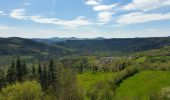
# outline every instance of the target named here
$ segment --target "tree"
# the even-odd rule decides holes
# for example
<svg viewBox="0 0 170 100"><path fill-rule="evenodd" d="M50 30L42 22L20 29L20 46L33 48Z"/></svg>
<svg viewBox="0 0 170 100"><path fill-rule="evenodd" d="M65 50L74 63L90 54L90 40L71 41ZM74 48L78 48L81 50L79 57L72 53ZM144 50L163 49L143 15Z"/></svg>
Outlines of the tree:
<svg viewBox="0 0 170 100"><path fill-rule="evenodd" d="M6 86L8 87L3 88L0 94L0 99L3 100L42 100L43 94L41 87L39 83L35 81L26 81L22 83L17 83L12 85Z"/></svg>
<svg viewBox="0 0 170 100"><path fill-rule="evenodd" d="M84 68L83 63L82 61L80 64L80 72L82 75L83 71L83 66Z"/></svg>
<svg viewBox="0 0 170 100"><path fill-rule="evenodd" d="M48 76L46 66L44 63L44 67L42 71L42 77L40 81L41 85L43 89L47 89L48 85L48 81L46 80L48 80Z"/></svg>
<svg viewBox="0 0 170 100"><path fill-rule="evenodd" d="M22 77L26 76L28 73L27 67L25 61L24 64L22 66Z"/></svg>
<svg viewBox="0 0 170 100"><path fill-rule="evenodd" d="M54 81L55 81L55 77L54 66L53 60L50 60L49 68L48 73L48 80L49 84L53 85Z"/></svg>
<svg viewBox="0 0 170 100"><path fill-rule="evenodd" d="M76 72L69 68L63 68L61 65L60 71L62 71L60 75L61 79L59 82L63 84L60 84L60 91L59 91L60 93L59 96L60 94L59 98L60 96L59 100L83 100L83 94L81 94L82 92L81 90L80 92L77 81Z"/></svg>
<svg viewBox="0 0 170 100"><path fill-rule="evenodd" d="M39 81L41 81L42 77L42 70L40 61L39 61L38 74Z"/></svg>
<svg viewBox="0 0 170 100"><path fill-rule="evenodd" d="M37 71L38 75L38 79L43 89L46 89L47 85L48 76L46 70L46 69L45 65L43 71L41 65L40 60L39 62L38 73Z"/></svg>
<svg viewBox="0 0 170 100"><path fill-rule="evenodd" d="M32 77L35 78L36 76L36 70L34 65L33 63L32 70Z"/></svg>
<svg viewBox="0 0 170 100"><path fill-rule="evenodd" d="M0 69L0 89L5 86L6 82L4 74L5 74L4 70L2 69Z"/></svg>
<svg viewBox="0 0 170 100"><path fill-rule="evenodd" d="M113 99L114 97L114 90L112 90L112 88L108 81L100 81L96 82L92 88L88 91L88 95L90 99L91 100L115 100Z"/></svg>
<svg viewBox="0 0 170 100"><path fill-rule="evenodd" d="M19 56L18 57L16 65L16 76L18 81L22 81L22 68Z"/></svg>
<svg viewBox="0 0 170 100"><path fill-rule="evenodd" d="M55 66L54 65L53 60L50 60L49 68L48 73L48 83L52 91L52 93L53 91L58 99L59 99L59 95L60 91L59 93L60 87L60 82L59 84L60 78L60 66L59 65Z"/></svg>
<svg viewBox="0 0 170 100"><path fill-rule="evenodd" d="M16 74L14 61L13 61L11 66L8 70L7 73L7 77L8 83L13 84L11 83L15 83L16 79Z"/></svg>

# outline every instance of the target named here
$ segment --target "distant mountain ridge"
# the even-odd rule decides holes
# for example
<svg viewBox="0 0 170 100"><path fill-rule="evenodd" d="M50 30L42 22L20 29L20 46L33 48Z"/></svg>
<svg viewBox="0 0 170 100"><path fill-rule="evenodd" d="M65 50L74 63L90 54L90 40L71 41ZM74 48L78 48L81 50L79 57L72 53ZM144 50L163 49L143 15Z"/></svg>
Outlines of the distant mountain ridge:
<svg viewBox="0 0 170 100"><path fill-rule="evenodd" d="M150 38L115 38L111 39L95 40L69 40L61 42L56 43L57 46L67 47L68 48L75 49L82 53L87 54L93 54L97 52L112 53L118 52L121 53L138 52L142 51L155 49L170 45L170 37L152 37Z"/></svg>
<svg viewBox="0 0 170 100"><path fill-rule="evenodd" d="M106 39L102 37L92 38L78 38L74 37L66 38L52 37L53 38L44 38L46 39L38 38L32 38L32 40L39 42L41 42L49 44L53 44L57 42L61 42L69 40L99 40Z"/></svg>
<svg viewBox="0 0 170 100"><path fill-rule="evenodd" d="M128 53L139 52L143 51L156 49L161 48L166 46L170 46L170 37L163 37L143 38L123 38L105 39L101 38L91 39L80 39L74 38L62 40L62 38L60 41L51 43L43 42L31 39L20 38L16 37L11 37L13 38L0 38L0 56L5 55L22 55L41 56L58 56L56 57L75 55L98 55L103 54L109 56L117 54L124 54ZM50 38L52 39L57 40L56 38Z"/></svg>
<svg viewBox="0 0 170 100"><path fill-rule="evenodd" d="M68 54L66 53L70 51L65 49L64 48L55 46L53 45L49 45L45 43L37 42L30 39L20 38L16 37L12 37L10 38L0 38L0 55L12 55L10 56L17 55L23 55L40 56L40 55L43 56L54 55L58 56L62 56L66 54Z"/></svg>

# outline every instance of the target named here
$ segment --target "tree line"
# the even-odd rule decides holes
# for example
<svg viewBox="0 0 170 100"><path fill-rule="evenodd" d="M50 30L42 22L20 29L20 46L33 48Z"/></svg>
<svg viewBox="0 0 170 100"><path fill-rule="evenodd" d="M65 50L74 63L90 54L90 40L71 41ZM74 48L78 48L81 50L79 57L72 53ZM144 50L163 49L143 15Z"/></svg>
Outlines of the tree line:
<svg viewBox="0 0 170 100"><path fill-rule="evenodd" d="M13 60L10 67L7 69L6 74L4 73L0 78L1 82L0 80L1 90L3 86L4 87L7 87L16 83L22 83L26 81L31 81L35 80L36 81L41 85L42 91L46 94L50 95L51 99L58 100L78 100L81 98L81 94L79 91L79 89L77 83L76 72L69 68L64 67L62 64L62 63L55 61L51 59L48 63L47 65L46 63L42 64L39 60L38 66L33 63L31 66L31 67L26 64L26 62L22 61L19 56L16 61Z"/></svg>

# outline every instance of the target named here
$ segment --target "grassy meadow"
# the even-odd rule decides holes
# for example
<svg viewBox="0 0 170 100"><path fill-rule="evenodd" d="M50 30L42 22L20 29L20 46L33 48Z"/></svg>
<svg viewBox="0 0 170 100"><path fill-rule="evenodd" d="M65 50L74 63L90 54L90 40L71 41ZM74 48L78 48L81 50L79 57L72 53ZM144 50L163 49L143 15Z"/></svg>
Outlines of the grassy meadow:
<svg viewBox="0 0 170 100"><path fill-rule="evenodd" d="M129 78L123 81L117 89L116 92L116 97L118 100L123 99L128 100L132 100L141 98L145 100L149 100L149 94L153 93L154 92L158 91L162 88L169 86L170 86L170 79L169 81L170 76L170 72L160 71L142 71L138 73L132 77Z"/></svg>

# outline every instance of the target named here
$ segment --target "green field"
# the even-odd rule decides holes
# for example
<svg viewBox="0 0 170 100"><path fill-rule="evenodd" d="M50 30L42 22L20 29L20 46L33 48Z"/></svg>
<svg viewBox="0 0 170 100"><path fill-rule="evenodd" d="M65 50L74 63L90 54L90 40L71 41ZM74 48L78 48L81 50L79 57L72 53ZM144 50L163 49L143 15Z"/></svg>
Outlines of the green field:
<svg viewBox="0 0 170 100"><path fill-rule="evenodd" d="M135 99L144 100L149 100L149 95L155 92L160 90L162 88L168 86L170 86L170 72L160 71L141 71L135 75L123 81L120 85L116 90L115 92L116 98L116 100L137 100ZM115 77L116 73L105 73L101 72L95 73L90 72L86 72L82 74L80 74L78 75L78 79L79 85L85 94L86 94L88 90L90 90L97 81L104 80L108 80L114 78L114 75Z"/></svg>
<svg viewBox="0 0 170 100"><path fill-rule="evenodd" d="M78 81L79 85L85 94L86 94L87 91L92 88L93 84L94 86L96 82L104 80L108 80L114 78L114 77L116 74L117 73L108 72L110 73L99 72L95 73L91 72L86 72L82 74L79 74L78 77Z"/></svg>
<svg viewBox="0 0 170 100"><path fill-rule="evenodd" d="M146 61L146 57L141 57L137 59L136 58L135 62L140 62L138 63L142 62L145 62Z"/></svg>
<svg viewBox="0 0 170 100"><path fill-rule="evenodd" d="M132 100L137 99L148 100L149 98L149 96L148 95L154 92L159 90L164 87L169 86L170 86L170 72L158 71L142 71L132 77L129 78L123 81L117 89L116 92L116 99L120 100L124 99L122 100Z"/></svg>

